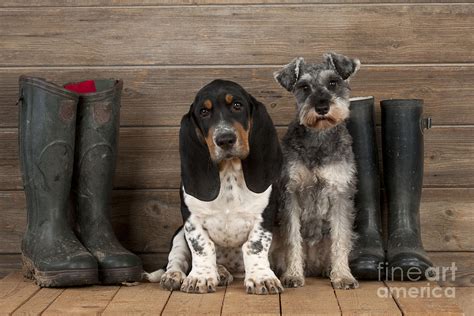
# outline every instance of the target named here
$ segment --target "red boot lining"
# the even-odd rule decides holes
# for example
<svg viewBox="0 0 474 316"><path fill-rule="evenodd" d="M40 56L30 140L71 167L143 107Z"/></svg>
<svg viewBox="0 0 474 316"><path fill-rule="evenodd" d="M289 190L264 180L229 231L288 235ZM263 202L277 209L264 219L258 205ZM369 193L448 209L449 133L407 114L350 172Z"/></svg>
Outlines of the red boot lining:
<svg viewBox="0 0 474 316"><path fill-rule="evenodd" d="M87 93L96 92L97 90L96 91L95 81L93 80L88 80L76 83L71 83L64 86L65 89L78 93Z"/></svg>

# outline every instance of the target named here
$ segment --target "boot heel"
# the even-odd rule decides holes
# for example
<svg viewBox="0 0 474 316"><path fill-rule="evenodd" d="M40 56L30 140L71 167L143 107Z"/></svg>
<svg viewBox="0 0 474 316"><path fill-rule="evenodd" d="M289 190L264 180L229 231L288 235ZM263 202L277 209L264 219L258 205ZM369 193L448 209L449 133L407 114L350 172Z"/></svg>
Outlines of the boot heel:
<svg viewBox="0 0 474 316"><path fill-rule="evenodd" d="M22 272L24 277L31 280L34 280L34 269L32 265L30 260L28 260L23 254L22 256Z"/></svg>

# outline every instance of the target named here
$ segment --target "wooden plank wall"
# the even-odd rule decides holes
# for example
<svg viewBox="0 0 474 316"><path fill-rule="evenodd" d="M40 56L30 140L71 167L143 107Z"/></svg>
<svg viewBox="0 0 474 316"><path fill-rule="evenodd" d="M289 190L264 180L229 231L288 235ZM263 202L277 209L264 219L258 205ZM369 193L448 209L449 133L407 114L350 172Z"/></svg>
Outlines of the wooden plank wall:
<svg viewBox="0 0 474 316"><path fill-rule="evenodd" d="M59 83L96 77L117 77L125 80L123 99L119 159L112 205L114 227L125 246L141 255L148 269L163 264L171 235L180 224L178 188L179 182L177 135L180 117L186 112L197 89L214 78L232 79L239 82L266 105L281 135L292 116L294 104L291 96L273 81L272 72L295 57L302 56L311 61L319 61L324 52L333 51L360 58L363 66L352 82L353 96L374 95L377 102L386 98L424 98L425 113L433 118L434 128L425 133L425 177L421 215L423 224L423 242L436 260L445 263L460 257L458 265L470 261L469 271L464 270L466 284L472 284L471 274L474 249L474 101L474 5L466 2L417 0L164 0L76 0L7 0L0 3L0 274L18 266L21 237L25 228L25 203L18 160L17 135L17 81L20 73L46 77Z"/></svg>

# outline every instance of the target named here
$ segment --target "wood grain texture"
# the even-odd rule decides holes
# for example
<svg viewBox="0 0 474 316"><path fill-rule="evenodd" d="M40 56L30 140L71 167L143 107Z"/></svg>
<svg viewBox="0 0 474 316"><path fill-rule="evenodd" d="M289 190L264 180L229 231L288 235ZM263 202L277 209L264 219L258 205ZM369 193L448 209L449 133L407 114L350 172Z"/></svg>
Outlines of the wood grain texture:
<svg viewBox="0 0 474 316"><path fill-rule="evenodd" d="M234 279L231 285L227 286L224 299L221 316L222 315L280 315L280 300L279 295L251 295L247 294L244 286L243 279Z"/></svg>
<svg viewBox="0 0 474 316"><path fill-rule="evenodd" d="M76 288L69 288L62 292L56 299L42 314L46 316L72 314L81 314L98 315L103 312L119 289L119 286L90 286L92 287Z"/></svg>
<svg viewBox="0 0 474 316"><path fill-rule="evenodd" d="M391 291L381 295L392 295L397 302L404 315L440 315L459 316L464 315L457 303L454 297L450 297L453 293L451 289L441 288L434 283L424 282L385 282Z"/></svg>
<svg viewBox="0 0 474 316"><path fill-rule="evenodd" d="M435 270L438 276L437 279L439 285L445 287L445 286L468 287L474 287L474 254L471 252L458 253L454 256L447 256L446 253L440 252L435 252L430 254L430 257L436 267L442 267Z"/></svg>
<svg viewBox="0 0 474 316"><path fill-rule="evenodd" d="M175 5L203 5L244 4L248 5L271 4L315 4L338 3L344 4L361 3L374 3L372 4L382 3L455 3L459 1L455 0L223 0L138 0L65 0L22 0L18 1L12 0L5 0L0 3L0 7L29 7L52 6L127 6L154 5L158 6Z"/></svg>
<svg viewBox="0 0 474 316"><path fill-rule="evenodd" d="M9 315L12 313L34 295L40 288L28 280L25 280L21 272L17 272L8 276L0 281L0 315Z"/></svg>
<svg viewBox="0 0 474 316"><path fill-rule="evenodd" d="M344 315L397 315L401 316L402 315L396 303L392 297L380 297L378 294L381 288L385 289L386 287L383 282L360 282L360 287L356 290L334 290L343 316Z"/></svg>
<svg viewBox="0 0 474 316"><path fill-rule="evenodd" d="M175 315L220 315L226 289L225 287L218 287L216 292L203 295L197 294L191 294L178 291L173 291L163 311L162 315L172 316ZM155 286L159 286L157 283Z"/></svg>
<svg viewBox="0 0 474 316"><path fill-rule="evenodd" d="M284 290L286 291L280 295L282 315L341 315L341 311L338 305L337 299L329 279L306 278L306 285L302 288L290 288Z"/></svg>
<svg viewBox="0 0 474 316"><path fill-rule="evenodd" d="M5 8L0 10L0 66L16 66L115 65L266 64L284 64L293 58L296 50L305 58L318 56L329 50L343 52L349 55L357 56L365 63L461 63L474 62L472 26L474 22L474 6L467 4L428 5L424 4L402 5L335 5L221 6L78 8Z"/></svg>
<svg viewBox="0 0 474 316"><path fill-rule="evenodd" d="M178 127L147 127L145 128L121 128L117 170L115 177L115 187L123 189L139 189L178 188L180 181L179 154L178 149ZM472 157L474 157L474 126L464 126L460 127L437 127L425 132L424 187L474 187L474 168L472 168ZM17 133L16 129L0 129L0 145L3 150L0 153L0 189L7 190L22 189L21 178L18 157ZM277 129L280 137L285 133L286 128L282 127Z"/></svg>
<svg viewBox="0 0 474 316"><path fill-rule="evenodd" d="M116 315L160 315L164 307L167 302L171 292L162 289L159 284L146 283L142 283L135 286L121 286L116 294L101 315L113 316Z"/></svg>
<svg viewBox="0 0 474 316"><path fill-rule="evenodd" d="M39 315L51 305L59 295L61 295L64 289L54 288L42 288L11 315L16 316Z"/></svg>
<svg viewBox="0 0 474 316"><path fill-rule="evenodd" d="M474 315L474 287L470 288L456 288L456 300L459 306L463 311L466 316L473 315Z"/></svg>
<svg viewBox="0 0 474 316"><path fill-rule="evenodd" d="M204 85L216 78L232 80L239 83L265 105L276 125L287 125L295 115L294 98L274 81L272 74L279 67L251 66L241 67L130 67L39 68L0 68L0 85L1 89L0 100L0 127L17 127L18 108L16 104L18 96L18 76L25 74L46 78L60 85L72 81L78 81L90 78L122 78L125 84L122 97L121 118L121 126L178 126L183 115L187 113L197 91ZM380 123L380 114L378 102L383 99L396 98L423 98L425 102L424 110L425 114L431 116L435 125L456 124L474 124L474 66L363 66L351 82L352 96L361 96L374 95L376 102L376 119ZM309 61L318 62L322 57L314 54Z"/></svg>
<svg viewBox="0 0 474 316"><path fill-rule="evenodd" d="M179 191L175 190L114 190L112 200L112 222L116 233L123 245L132 250L140 253L155 252L168 252L171 238L178 227L182 226L179 197ZM424 188L422 196L421 209L422 237L425 248L430 251L474 251L474 236L471 231L474 224L474 189L432 189ZM23 192L19 191L0 192L0 201L3 217L0 223L0 253L20 253L20 245L26 223L25 197Z"/></svg>

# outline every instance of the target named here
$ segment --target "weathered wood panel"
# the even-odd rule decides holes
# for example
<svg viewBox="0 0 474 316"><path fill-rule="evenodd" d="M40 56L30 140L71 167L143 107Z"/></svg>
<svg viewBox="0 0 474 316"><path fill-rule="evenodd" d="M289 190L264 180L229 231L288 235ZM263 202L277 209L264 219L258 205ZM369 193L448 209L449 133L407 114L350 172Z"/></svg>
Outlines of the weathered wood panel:
<svg viewBox="0 0 474 316"><path fill-rule="evenodd" d="M5 0L0 3L0 7L20 7L53 6L127 6L150 5L157 5L161 6L172 5L201 5L244 4L250 5L269 4L316 4L339 3L347 4L358 3L370 3L374 4L381 3L452 3L460 2L457 0L223 0L137 0L52 0L22 0L18 1L12 0Z"/></svg>
<svg viewBox="0 0 474 316"><path fill-rule="evenodd" d="M159 188L178 188L180 181L179 155L178 148L178 127L162 127L150 128L122 128L120 134L119 156L115 182L115 188L146 188L150 189ZM425 162L424 183L426 187L474 187L474 168L472 168L472 157L474 157L474 127L468 126L466 127L437 127L425 132ZM16 129L0 129L0 179L0 188L3 190L22 189L18 157L17 133ZM281 137L285 132L286 128L282 127L277 129Z"/></svg>
<svg viewBox="0 0 474 316"><path fill-rule="evenodd" d="M122 101L121 116L121 126L169 126L178 125L183 114L188 111L196 93L202 86L216 78L232 80L239 83L258 99L265 104L275 124L286 125L294 116L294 100L292 95L278 85L274 80L272 74L278 67L254 66L243 67L145 67L63 68L0 68L0 109L0 127L16 127L18 116L18 78L22 73L46 78L60 84L71 81L79 81L88 78L123 78L125 85ZM352 96L361 96L374 95L376 102L390 98L423 98L425 102L425 113L431 116L435 125L446 124L474 124L474 65L464 66L364 66L351 82ZM376 105L378 123L380 114L378 103ZM317 61L322 57L315 55L310 60Z"/></svg>
<svg viewBox="0 0 474 316"><path fill-rule="evenodd" d="M171 238L176 230L182 223L179 205L179 197L178 190L136 190L132 191L120 190L115 190L113 194L112 207L112 221L118 237L127 248L140 253L153 252L168 252ZM422 198L421 209L422 237L426 249L430 251L474 251L474 236L471 231L474 224L474 189L424 189ZM0 227L0 253L16 253L20 251L20 244L26 223L26 214L24 196L23 192L16 191L0 192L0 204L4 210Z"/></svg>
<svg viewBox="0 0 474 316"><path fill-rule="evenodd" d="M350 5L216 6L81 8L29 8L0 9L0 65L8 66L81 65L103 65L214 64L283 64L293 58L296 50L305 57L319 56L328 50L338 51L358 57L365 63L461 63L474 61L474 45L472 27L474 20L474 6L466 4L426 5L404 5Z"/></svg>

